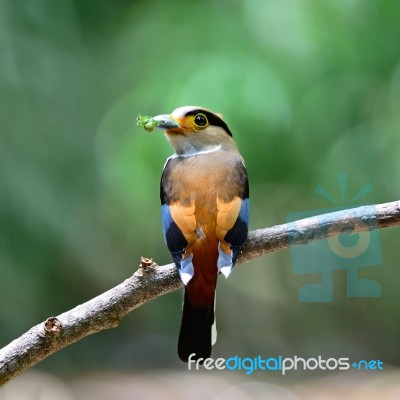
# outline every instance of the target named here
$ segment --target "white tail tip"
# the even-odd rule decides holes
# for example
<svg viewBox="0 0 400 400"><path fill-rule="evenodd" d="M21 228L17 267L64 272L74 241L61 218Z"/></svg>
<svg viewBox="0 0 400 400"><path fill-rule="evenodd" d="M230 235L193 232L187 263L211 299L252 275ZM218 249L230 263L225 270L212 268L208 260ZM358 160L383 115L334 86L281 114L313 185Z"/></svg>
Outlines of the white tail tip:
<svg viewBox="0 0 400 400"><path fill-rule="evenodd" d="M220 272L226 277L224 278L228 278L228 277L232 271L232 266L225 266L220 268L219 267Z"/></svg>
<svg viewBox="0 0 400 400"><path fill-rule="evenodd" d="M192 279L193 275L189 274L191 273L181 272L180 275L181 280L185 286L186 286L188 282Z"/></svg>

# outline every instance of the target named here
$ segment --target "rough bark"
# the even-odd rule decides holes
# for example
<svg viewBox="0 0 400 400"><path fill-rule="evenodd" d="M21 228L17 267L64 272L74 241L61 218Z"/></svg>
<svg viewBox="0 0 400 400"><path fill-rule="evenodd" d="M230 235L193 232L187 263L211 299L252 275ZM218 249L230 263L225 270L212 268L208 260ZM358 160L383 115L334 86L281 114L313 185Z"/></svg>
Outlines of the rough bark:
<svg viewBox="0 0 400 400"><path fill-rule="evenodd" d="M159 296L180 288L181 284L175 266L171 264L159 266L148 259L142 258L141 266L133 275L120 284L104 293L78 306L55 317L51 317L35 326L0 350L0 386L11 379L55 352L87 336L105 329L116 327L125 315L145 303ZM251 232L237 263L243 263L268 253L283 250L295 245L304 245L315 240L337 235L343 232L359 232L400 225L400 201L359 207L318 216Z"/></svg>

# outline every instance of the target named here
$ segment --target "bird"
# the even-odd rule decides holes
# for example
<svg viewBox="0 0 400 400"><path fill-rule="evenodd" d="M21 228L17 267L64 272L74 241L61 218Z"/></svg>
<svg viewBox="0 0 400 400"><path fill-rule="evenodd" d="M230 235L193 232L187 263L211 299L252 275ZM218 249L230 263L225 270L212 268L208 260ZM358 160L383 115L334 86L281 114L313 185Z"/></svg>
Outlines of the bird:
<svg viewBox="0 0 400 400"><path fill-rule="evenodd" d="M178 355L182 361L187 362L188 358L200 361L210 357L212 345L216 342L215 315L215 294L218 275L229 276L247 238L249 215L249 188L248 177L244 161L233 139L231 131L221 115L203 107L193 106L184 106L176 109L170 114L164 114L153 117L158 127L163 130L167 139L174 149L174 154L167 159L162 173L160 185L161 212L164 238L177 268L180 278L184 285L184 294L181 323L178 342Z"/></svg>

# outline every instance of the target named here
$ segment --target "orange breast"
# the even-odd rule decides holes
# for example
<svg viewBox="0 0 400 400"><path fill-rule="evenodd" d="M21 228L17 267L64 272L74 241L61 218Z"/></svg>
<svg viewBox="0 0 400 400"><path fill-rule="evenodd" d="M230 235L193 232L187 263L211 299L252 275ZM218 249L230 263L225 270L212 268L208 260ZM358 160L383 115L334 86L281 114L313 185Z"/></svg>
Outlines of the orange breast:
<svg viewBox="0 0 400 400"><path fill-rule="evenodd" d="M209 305L210 299L214 299L214 294L218 271L217 265L218 255L218 244L235 222L240 208L240 199L236 196L237 190L229 182L228 178L232 172L232 164L214 153L206 156L197 156L175 161L174 167L170 172L168 190L168 194L170 201L169 205L172 216L188 243L184 257L193 254L194 275L187 285L187 293L193 306L203 307Z"/></svg>

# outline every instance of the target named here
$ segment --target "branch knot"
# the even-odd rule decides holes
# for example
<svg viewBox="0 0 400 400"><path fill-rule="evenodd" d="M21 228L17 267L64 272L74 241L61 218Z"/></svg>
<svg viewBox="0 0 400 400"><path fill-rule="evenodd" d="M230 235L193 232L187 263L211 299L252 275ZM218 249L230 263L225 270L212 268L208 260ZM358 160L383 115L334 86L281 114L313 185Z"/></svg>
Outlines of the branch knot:
<svg viewBox="0 0 400 400"><path fill-rule="evenodd" d="M58 318L54 317L49 317L44 323L44 329L47 334L56 335L60 333L63 327L62 324Z"/></svg>

